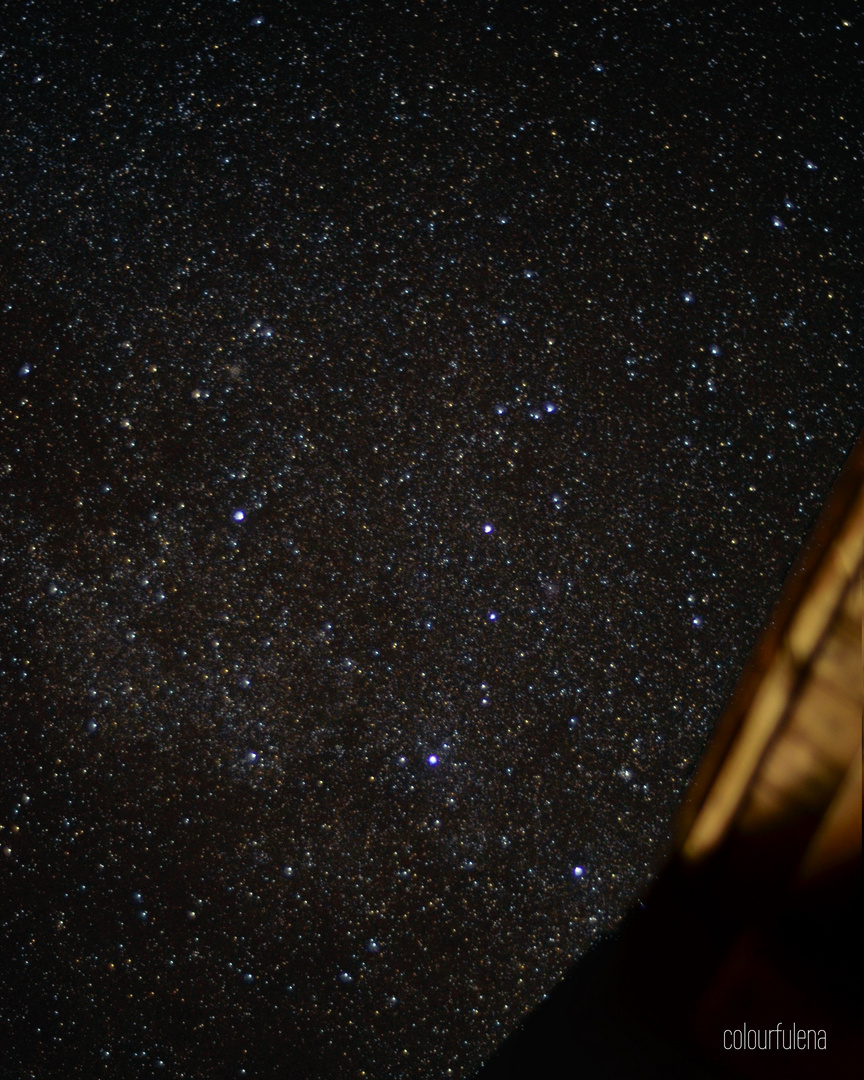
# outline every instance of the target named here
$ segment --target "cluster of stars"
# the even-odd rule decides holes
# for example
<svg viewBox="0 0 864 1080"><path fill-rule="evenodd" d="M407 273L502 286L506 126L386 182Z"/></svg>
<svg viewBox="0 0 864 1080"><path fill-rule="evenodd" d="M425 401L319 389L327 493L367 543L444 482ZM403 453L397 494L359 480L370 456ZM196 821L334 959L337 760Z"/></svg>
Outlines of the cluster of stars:
<svg viewBox="0 0 864 1080"><path fill-rule="evenodd" d="M644 890L677 803L786 569L861 422L849 218L856 108L847 62L855 30L845 22L741 2L721 7L533 5L504 21L485 4L281 5L263 14L242 3L68 10L55 0L11 16L0 50L5 119L0 485L0 668L4 754L0 834L4 1065L18 1075L270 1076L289 1066L308 1080L465 1077Z"/></svg>

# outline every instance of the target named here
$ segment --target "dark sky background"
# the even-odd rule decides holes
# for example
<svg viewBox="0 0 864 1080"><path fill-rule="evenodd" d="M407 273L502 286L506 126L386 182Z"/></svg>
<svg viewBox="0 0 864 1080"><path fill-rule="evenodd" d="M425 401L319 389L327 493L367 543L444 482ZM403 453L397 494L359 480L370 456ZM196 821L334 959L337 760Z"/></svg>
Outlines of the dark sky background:
<svg viewBox="0 0 864 1080"><path fill-rule="evenodd" d="M859 30L832 4L343 2L72 3L2 3L0 22L0 849L0 1077L465 1079L568 966L638 898L666 845L672 813L784 576L863 420L860 296Z"/></svg>

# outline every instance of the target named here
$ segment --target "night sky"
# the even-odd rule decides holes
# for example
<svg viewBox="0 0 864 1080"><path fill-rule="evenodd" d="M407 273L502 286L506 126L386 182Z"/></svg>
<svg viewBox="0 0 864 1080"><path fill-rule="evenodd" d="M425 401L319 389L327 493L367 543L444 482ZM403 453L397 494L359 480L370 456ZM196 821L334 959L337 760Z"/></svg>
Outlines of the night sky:
<svg viewBox="0 0 864 1080"><path fill-rule="evenodd" d="M832 4L518 4L408 0L397 3L64 3L3 3L0 21L0 906L0 1077L465 1079L575 960L642 895L668 844L671 817L782 580L864 418L861 312L858 30Z"/></svg>

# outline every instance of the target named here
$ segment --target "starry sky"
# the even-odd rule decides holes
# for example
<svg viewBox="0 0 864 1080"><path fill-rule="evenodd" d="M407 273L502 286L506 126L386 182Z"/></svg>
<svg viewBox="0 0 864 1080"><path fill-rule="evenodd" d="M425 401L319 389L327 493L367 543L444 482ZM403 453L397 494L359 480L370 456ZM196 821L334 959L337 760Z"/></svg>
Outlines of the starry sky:
<svg viewBox="0 0 864 1080"><path fill-rule="evenodd" d="M782 580L862 422L860 178L858 28L832 4L380 2L44 2L4 2L0 33L0 839L2 1077L300 1077L306 1080L466 1078L587 947L642 894L668 843L671 816Z"/></svg>

